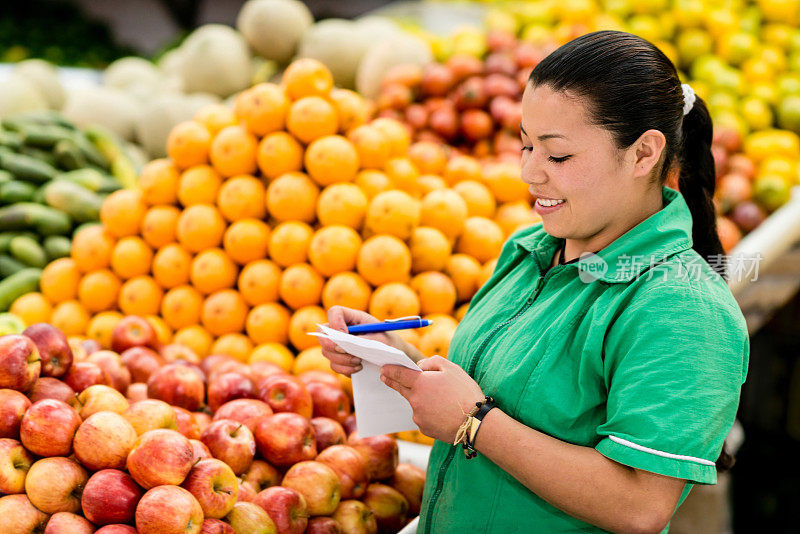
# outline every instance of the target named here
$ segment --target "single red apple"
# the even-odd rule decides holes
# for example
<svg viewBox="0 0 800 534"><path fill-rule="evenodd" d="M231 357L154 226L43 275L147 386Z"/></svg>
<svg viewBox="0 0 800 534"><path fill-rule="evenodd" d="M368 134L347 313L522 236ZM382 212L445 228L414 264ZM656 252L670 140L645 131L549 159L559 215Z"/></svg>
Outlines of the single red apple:
<svg viewBox="0 0 800 534"><path fill-rule="evenodd" d="M110 385L120 392L124 394L131 383L131 372L123 362L121 356L115 352L106 350L101 350L90 354L87 361L94 363L103 369L111 378L112 383Z"/></svg>
<svg viewBox="0 0 800 534"><path fill-rule="evenodd" d="M192 444L193 454L193 465L199 461L204 459L213 458L212 454L206 445L202 443L199 439L189 439L191 446Z"/></svg>
<svg viewBox="0 0 800 534"><path fill-rule="evenodd" d="M243 398L253 398L255 393L253 384L249 377L239 373L231 372L208 378L209 382L207 394L207 401L208 407L212 412L216 412L219 407L232 400Z"/></svg>
<svg viewBox="0 0 800 534"><path fill-rule="evenodd" d="M257 493L269 487L275 486L280 484L282 476L276 468L265 461L261 460L254 460L250 467L246 472L242 474L241 479L243 485L248 486Z"/></svg>
<svg viewBox="0 0 800 534"><path fill-rule="evenodd" d="M254 383L257 384L262 380L270 376L277 374L289 374L280 367L274 363L263 361L255 362L249 365L250 372L250 376Z"/></svg>
<svg viewBox="0 0 800 534"><path fill-rule="evenodd" d="M220 376L229 373L238 373L252 380L251 367L237 360L225 360L218 363L207 376L207 382L210 383Z"/></svg>
<svg viewBox="0 0 800 534"><path fill-rule="evenodd" d="M44 534L93 534L95 530L94 526L82 516L67 512L58 512L51 516L44 531Z"/></svg>
<svg viewBox="0 0 800 534"><path fill-rule="evenodd" d="M37 460L30 468L25 480L25 492L33 505L45 513L52 514L59 512L69 512L76 513L80 511L81 495L88 478L87 472L82 466L72 459L63 457L50 457Z"/></svg>
<svg viewBox="0 0 800 534"><path fill-rule="evenodd" d="M41 368L40 356L34 342L26 336L14 334L10 335L0 336L0 388L7 388L24 392L29 390L40 376Z"/></svg>
<svg viewBox="0 0 800 534"><path fill-rule="evenodd" d="M335 471L323 463L315 461L302 461L292 466L286 473L282 482L282 486L294 489L304 497L309 515L315 516L320 515L330 515L335 511L340 501L341 491L339 479Z"/></svg>
<svg viewBox="0 0 800 534"><path fill-rule="evenodd" d="M20 442L15 439L5 438L0 438L0 493L7 494L24 493L24 488L25 478L29 469L33 462L33 458L29 452L24 448Z"/></svg>
<svg viewBox="0 0 800 534"><path fill-rule="evenodd" d="M12 389L0 389L0 438L7 438L18 439L20 435L20 425L24 414L31 405L31 400L22 393Z"/></svg>
<svg viewBox="0 0 800 534"><path fill-rule="evenodd" d="M73 438L81 422L81 418L74 409L62 401L51 399L46 399L34 402L22 418L20 430L20 440L26 449L39 456L45 457L56 456L68 456L72 451Z"/></svg>
<svg viewBox="0 0 800 534"><path fill-rule="evenodd" d="M317 382L324 383L337 388L341 389L341 384L337 376L330 372L313 369L300 373L297 377L307 388L310 383Z"/></svg>
<svg viewBox="0 0 800 534"><path fill-rule="evenodd" d="M176 431L164 429L156 429L143 433L136 441L133 448L128 456L126 464L127 469L136 482L146 490L161 485L179 485L186 477L191 469L194 458L193 449L187 438Z"/></svg>
<svg viewBox="0 0 800 534"><path fill-rule="evenodd" d="M256 399L235 399L224 404L215 412L213 420L227 419L239 422L243 424L253 431L259 418L265 416L272 415L273 411L267 403Z"/></svg>
<svg viewBox="0 0 800 534"><path fill-rule="evenodd" d="M398 464L398 446L396 440L392 437L388 435L381 435L364 438L359 438L356 432L348 436L348 445L353 447L364 456L367 463L367 470L370 480L381 480L389 478L393 475Z"/></svg>
<svg viewBox="0 0 800 534"><path fill-rule="evenodd" d="M333 469L339 478L341 489L342 499L359 499L364 495L369 481L366 463L363 456L354 448L346 445L334 445L324 450L317 456L316 461L323 463Z"/></svg>
<svg viewBox="0 0 800 534"><path fill-rule="evenodd" d="M357 431L357 422L355 416L355 414L351 414L345 421L342 425L349 438L349 435Z"/></svg>
<svg viewBox="0 0 800 534"><path fill-rule="evenodd" d="M192 494L200 504L206 518L220 519L228 514L232 509L238 498L238 481L233 471L227 464L220 460L212 459L203 460L194 465L181 486Z"/></svg>
<svg viewBox="0 0 800 534"><path fill-rule="evenodd" d="M347 443L347 438L343 426L335 420L325 417L315 417L310 420L311 424L314 429L316 444L318 453L333 445L339 445Z"/></svg>
<svg viewBox="0 0 800 534"><path fill-rule="evenodd" d="M23 534L35 534L43 532L49 518L49 515L37 509L24 494L17 494L0 497L0 532L6 533Z"/></svg>
<svg viewBox="0 0 800 534"><path fill-rule="evenodd" d="M76 362L72 364L64 377L64 381L78 394L90 386L98 384L112 386L113 381L106 371L96 364L88 361Z"/></svg>
<svg viewBox="0 0 800 534"><path fill-rule="evenodd" d="M335 420L340 423L344 422L351 412L350 400L341 388L318 382L312 382L307 385L307 389L312 397L314 417L326 417Z"/></svg>
<svg viewBox="0 0 800 534"><path fill-rule="evenodd" d="M200 366L205 375L209 376L215 367L221 363L227 361L238 361L231 356L222 354L211 354L204 358L200 361Z"/></svg>
<svg viewBox="0 0 800 534"><path fill-rule="evenodd" d="M278 534L301 534L305 532L308 521L305 499L300 493L292 489L280 486L273 486L258 493L252 502L262 507L269 515L275 524Z"/></svg>
<svg viewBox="0 0 800 534"><path fill-rule="evenodd" d="M376 518L373 513L363 502L355 500L346 500L341 502L332 517L340 524L343 532L365 534L377 534L378 530Z"/></svg>
<svg viewBox="0 0 800 534"><path fill-rule="evenodd" d="M408 521L408 515L409 505L405 497L399 492L390 486L378 483L372 483L368 486L363 498L364 504L373 512L380 532L399 532Z"/></svg>
<svg viewBox="0 0 800 534"><path fill-rule="evenodd" d="M117 323L112 333L111 349L120 354L131 347L145 347L154 348L157 341L157 336L153 326L143 318L131 315L125 317Z"/></svg>
<svg viewBox="0 0 800 534"><path fill-rule="evenodd" d="M222 419L213 422L203 432L200 439L209 449L214 457L223 461L229 465L237 475L245 472L251 466L256 450L255 438L249 428L242 423L231 420Z"/></svg>
<svg viewBox="0 0 800 534"><path fill-rule="evenodd" d="M189 439L199 439L201 435L200 427L195 418L193 413L177 406L173 406L176 418L177 430Z"/></svg>
<svg viewBox="0 0 800 534"><path fill-rule="evenodd" d="M133 403L123 414L126 419L132 424L138 435L141 435L147 431L162 428L164 429L177 430L177 420L174 409L168 404L162 401L154 399L147 399Z"/></svg>
<svg viewBox="0 0 800 534"><path fill-rule="evenodd" d="M206 518L203 522L201 530L201 534L235 534L234 528L222 520L216 519L210 519Z"/></svg>
<svg viewBox="0 0 800 534"><path fill-rule="evenodd" d="M313 403L311 395L302 382L292 375L280 375L276 374L263 379L258 385L258 397L269 405L274 412L295 412L308 419L313 416Z"/></svg>
<svg viewBox="0 0 800 534"><path fill-rule="evenodd" d="M105 469L121 469L125 468L127 458L137 438L137 434L133 427L122 415L108 411L102 411L89 416L80 426L75 435L73 445L75 457L85 466L94 471Z"/></svg>
<svg viewBox="0 0 800 534"><path fill-rule="evenodd" d="M340 523L331 517L318 517L310 518L306 530L306 534L342 534L343 531Z"/></svg>
<svg viewBox="0 0 800 534"><path fill-rule="evenodd" d="M399 463L392 478L388 481L390 485L405 497L409 504L409 516L413 517L418 516L421 508L422 498L425 480L425 472L421 469L411 464L405 463Z"/></svg>
<svg viewBox="0 0 800 534"><path fill-rule="evenodd" d="M151 489L141 498L136 509L135 522L138 534L199 534L201 530L203 521L203 512L201 506L190 492L178 486L170 485L163 485Z"/></svg>
<svg viewBox="0 0 800 534"><path fill-rule="evenodd" d="M256 495L256 492L248 485L240 483L239 486L239 492L237 502L252 502Z"/></svg>
<svg viewBox="0 0 800 534"><path fill-rule="evenodd" d="M41 360L41 376L52 377L61 377L66 373L73 361L73 355L66 336L61 330L47 323L36 323L25 329L22 334L30 338L37 347Z"/></svg>
<svg viewBox="0 0 800 534"><path fill-rule="evenodd" d="M201 376L194 370L186 366L174 364L168 364L154 372L148 380L148 397L165 401L171 405L180 407L190 411L196 411L203 403L205 395L205 385Z"/></svg>
<svg viewBox="0 0 800 534"><path fill-rule="evenodd" d="M132 382L142 382L146 383L151 375L166 363L161 356L150 348L144 347L133 347L121 353L121 359L124 365L129 369Z"/></svg>
<svg viewBox="0 0 800 534"><path fill-rule="evenodd" d="M212 417L208 413L202 412L193 412L194 417L198 425L200 433L201 433L210 425L212 421Z"/></svg>
<svg viewBox="0 0 800 534"><path fill-rule="evenodd" d="M317 455L314 431L309 420L298 414L291 412L287 412L261 418L256 427L255 437L258 450L267 461L274 465L281 467L289 466L301 461L313 459Z"/></svg>
<svg viewBox="0 0 800 534"><path fill-rule="evenodd" d="M81 343L82 348L85 349L87 358L96 352L100 351L104 349L97 340L93 339L83 339Z"/></svg>
<svg viewBox="0 0 800 534"><path fill-rule="evenodd" d="M28 397L32 403L45 399L53 399L60 400L78 409L79 405L76 393L65 383L62 380L50 377L40 377L34 384L28 393ZM2 407L3 403L0 400L0 412L2 412Z"/></svg>
<svg viewBox="0 0 800 534"><path fill-rule="evenodd" d="M81 500L81 504L84 516L97 526L133 522L136 507L144 492L127 473L114 469L104 469L93 474L86 483Z"/></svg>
<svg viewBox="0 0 800 534"><path fill-rule="evenodd" d="M84 420L93 414L102 411L109 411L122 414L129 408L130 404L128 400L118 390L106 385L98 384L89 387L80 392L77 397L79 405L79 414Z"/></svg>
<svg viewBox="0 0 800 534"><path fill-rule="evenodd" d="M114 524L112 525L107 525L102 527L95 532L95 534L138 534L138 532L133 526L127 525Z"/></svg>
<svg viewBox="0 0 800 534"><path fill-rule="evenodd" d="M166 362L175 362L179 360L196 364L199 364L201 359L199 357L192 349L185 345L177 343L170 343L172 344L167 344L161 347L159 352Z"/></svg>

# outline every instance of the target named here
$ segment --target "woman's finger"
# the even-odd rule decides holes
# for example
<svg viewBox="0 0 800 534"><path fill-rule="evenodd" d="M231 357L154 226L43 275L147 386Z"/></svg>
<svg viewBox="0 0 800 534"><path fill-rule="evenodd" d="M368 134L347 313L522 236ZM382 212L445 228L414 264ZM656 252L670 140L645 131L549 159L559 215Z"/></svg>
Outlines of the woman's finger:
<svg viewBox="0 0 800 534"><path fill-rule="evenodd" d="M361 359L357 357L347 354L332 353L327 356L330 362L345 366L353 366L361 364Z"/></svg>
<svg viewBox="0 0 800 534"><path fill-rule="evenodd" d="M342 365L331 362L331 369L336 372L344 375L348 376L361 370L362 366L359 364L355 366L349 365Z"/></svg>
<svg viewBox="0 0 800 534"><path fill-rule="evenodd" d="M435 356L423 359L417 362L418 366L424 371L440 371L445 369L449 362L445 359L440 356Z"/></svg>
<svg viewBox="0 0 800 534"><path fill-rule="evenodd" d="M381 374L381 379L386 385L395 390L406 398L408 398L408 396L411 392L411 388L408 387L384 374Z"/></svg>

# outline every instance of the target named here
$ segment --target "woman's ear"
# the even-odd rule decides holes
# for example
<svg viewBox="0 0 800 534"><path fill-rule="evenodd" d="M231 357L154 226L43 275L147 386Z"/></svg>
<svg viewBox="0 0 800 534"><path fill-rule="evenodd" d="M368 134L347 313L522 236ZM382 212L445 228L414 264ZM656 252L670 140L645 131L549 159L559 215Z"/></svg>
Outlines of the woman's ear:
<svg viewBox="0 0 800 534"><path fill-rule="evenodd" d="M650 175L652 171L656 168L660 160L666 145L666 139L662 132L658 130L652 129L643 133L639 138L631 147L633 154L634 165L633 172L633 177L645 177Z"/></svg>

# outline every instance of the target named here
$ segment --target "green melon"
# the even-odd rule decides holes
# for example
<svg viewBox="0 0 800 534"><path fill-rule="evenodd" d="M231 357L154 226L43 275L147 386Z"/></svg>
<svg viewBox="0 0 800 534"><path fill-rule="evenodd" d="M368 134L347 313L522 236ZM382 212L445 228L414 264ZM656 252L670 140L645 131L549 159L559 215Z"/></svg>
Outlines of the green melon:
<svg viewBox="0 0 800 534"><path fill-rule="evenodd" d="M132 140L134 132L134 122L140 110L140 104L132 97L119 89L103 87L87 87L69 90L62 112L66 119L80 126L87 126L93 124L98 124L111 130L125 140Z"/></svg>
<svg viewBox="0 0 800 534"><path fill-rule="evenodd" d="M429 45L421 39L410 35L397 35L373 47L366 53L359 64L356 76L356 88L364 96L368 98L377 98L381 82L386 72L394 66L401 64L409 64L424 65L433 61L433 56Z"/></svg>
<svg viewBox="0 0 800 534"><path fill-rule="evenodd" d="M189 35L181 47L179 72L183 82L183 88L186 93L204 92L224 97L249 86L252 77L251 54L247 43L242 35L232 28L217 24L208 24L199 28Z"/></svg>
<svg viewBox="0 0 800 534"><path fill-rule="evenodd" d="M259 55L282 64L287 63L294 55L301 37L314 22L312 14L302 1L294 0L249 0L243 6L238 15L236 25L254 51Z"/></svg>
<svg viewBox="0 0 800 534"><path fill-rule="evenodd" d="M29 59L21 62L15 65L13 72L26 78L34 84L46 101L49 108L59 110L63 106L65 99L65 93L58 76L58 71L54 65L46 61L39 59Z"/></svg>

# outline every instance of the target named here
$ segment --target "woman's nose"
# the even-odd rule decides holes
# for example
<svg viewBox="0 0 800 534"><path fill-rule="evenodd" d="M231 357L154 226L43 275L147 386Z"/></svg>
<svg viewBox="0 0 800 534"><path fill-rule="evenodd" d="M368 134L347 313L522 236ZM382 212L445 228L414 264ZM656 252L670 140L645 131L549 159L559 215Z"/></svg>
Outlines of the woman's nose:
<svg viewBox="0 0 800 534"><path fill-rule="evenodd" d="M543 168L535 163L532 158L527 158L530 159L521 166L521 177L523 181L531 185L540 185L546 183L548 179L547 174L545 173Z"/></svg>

